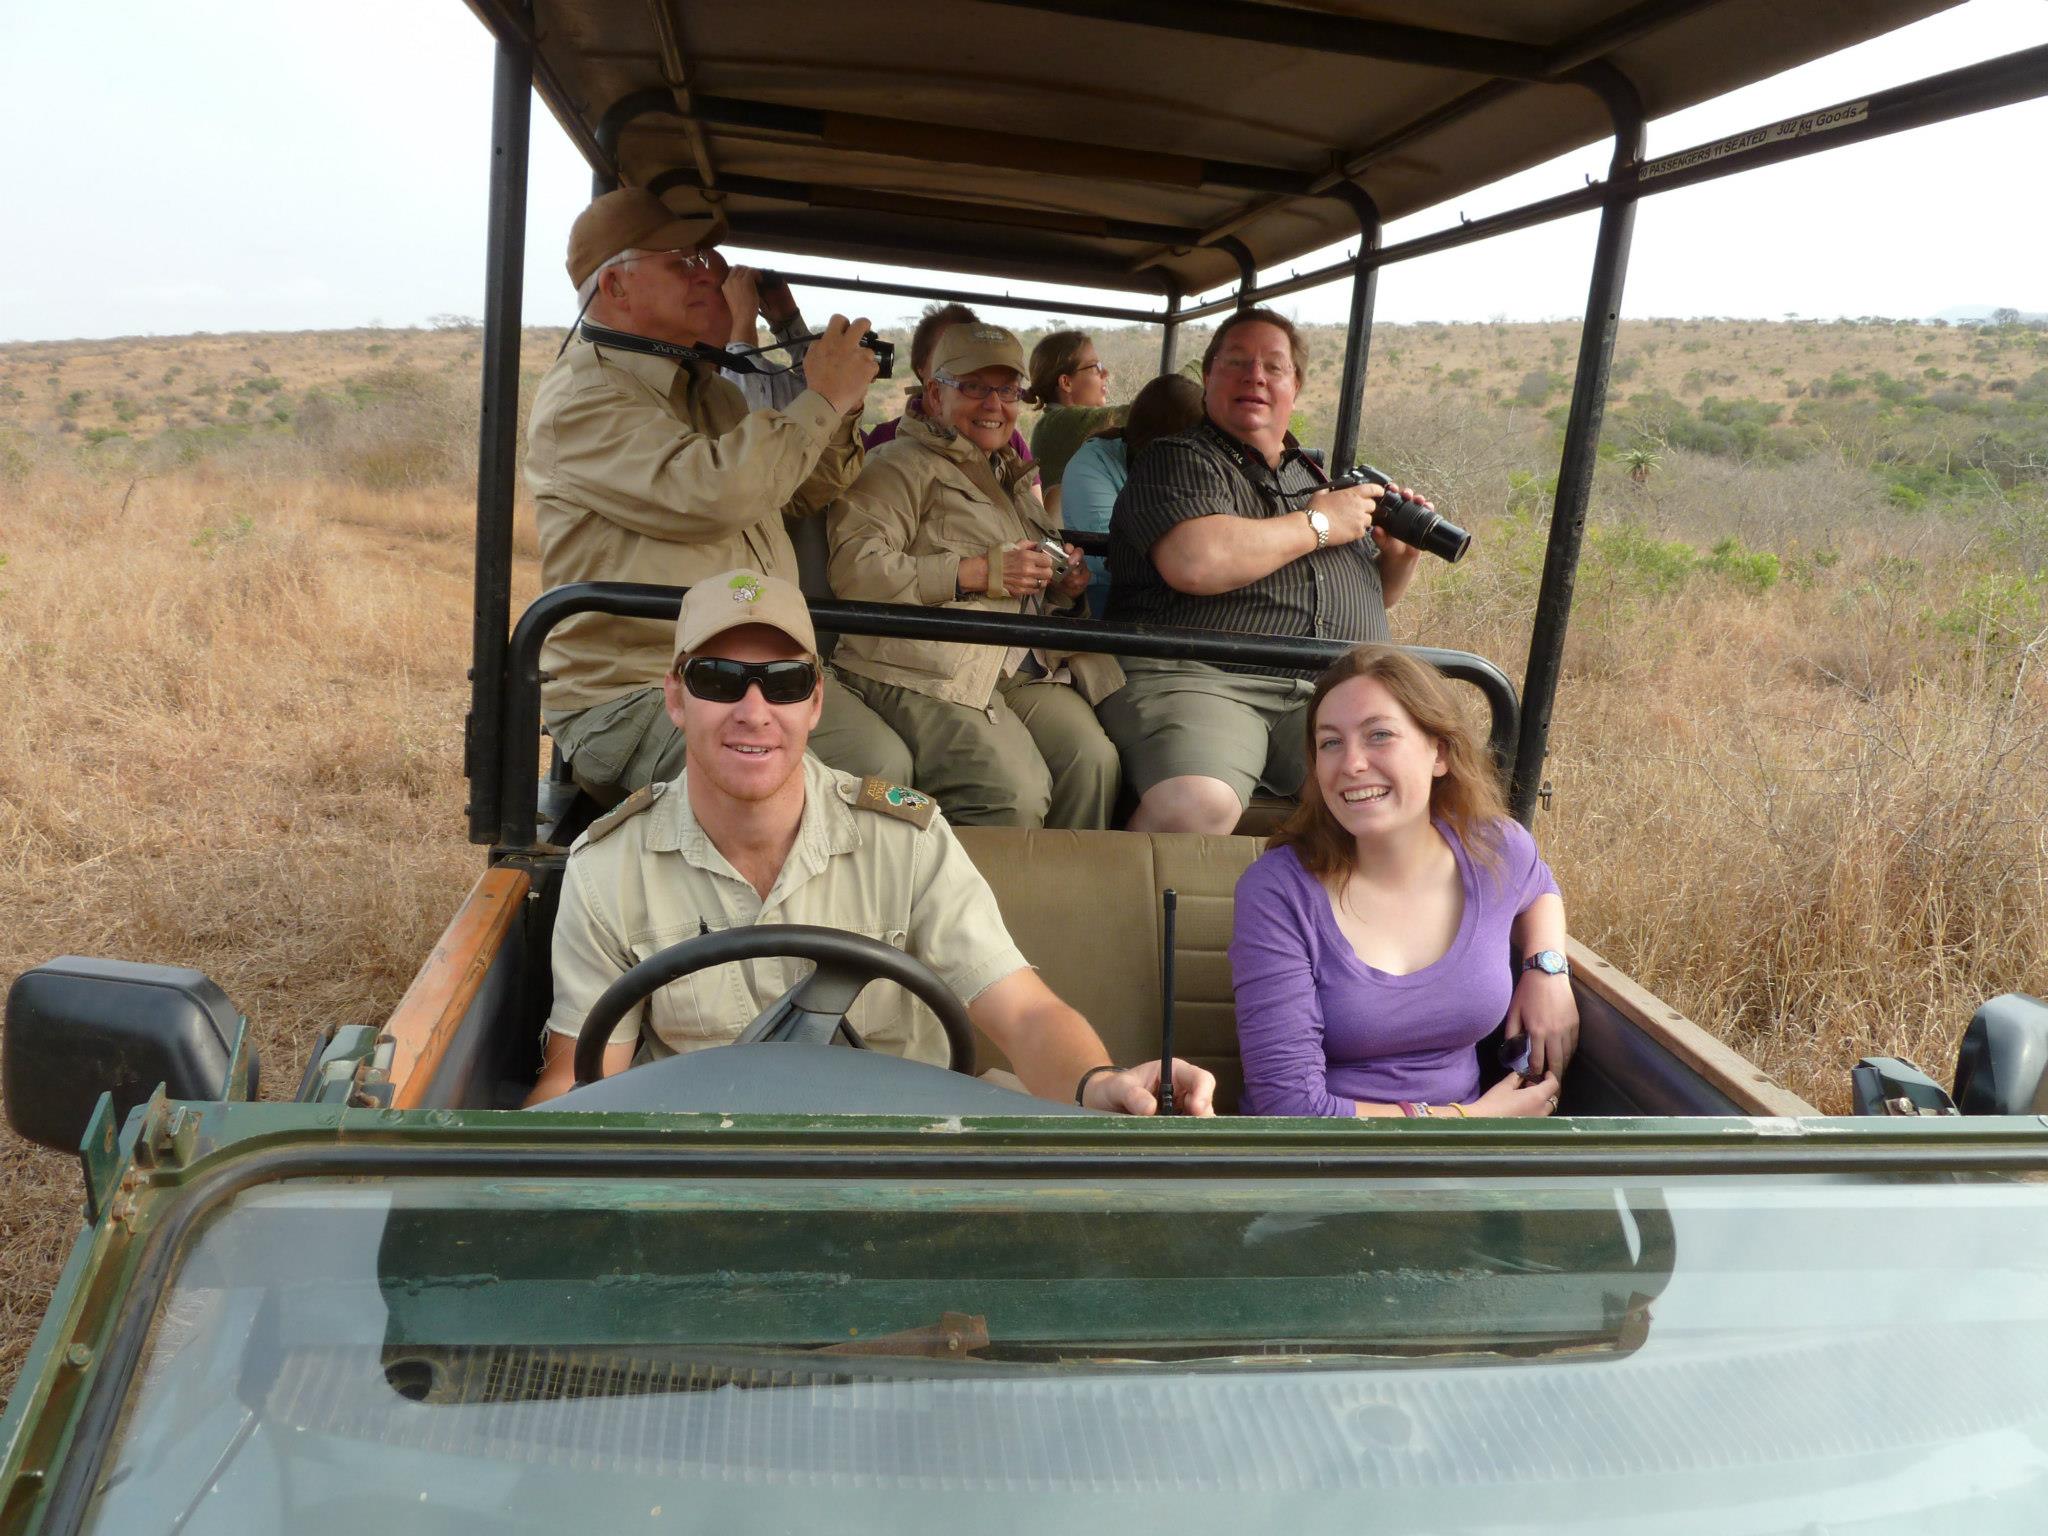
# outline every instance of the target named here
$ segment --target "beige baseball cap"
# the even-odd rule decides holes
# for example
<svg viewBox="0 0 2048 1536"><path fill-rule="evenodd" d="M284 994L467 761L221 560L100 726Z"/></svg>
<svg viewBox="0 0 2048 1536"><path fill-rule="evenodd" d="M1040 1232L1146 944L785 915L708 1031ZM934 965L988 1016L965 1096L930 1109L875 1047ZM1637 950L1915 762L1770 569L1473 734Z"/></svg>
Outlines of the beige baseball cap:
<svg viewBox="0 0 2048 1536"><path fill-rule="evenodd" d="M957 378L984 368L999 367L1009 369L1021 377L1027 372L1022 344L1013 332L996 325L976 321L956 324L947 328L935 344L930 364L933 374L942 373Z"/></svg>
<svg viewBox="0 0 2048 1536"><path fill-rule="evenodd" d="M606 262L626 250L693 250L715 245L726 233L724 221L714 209L705 209L679 214L667 206L660 197L645 188L619 188L594 199L571 226L566 266L573 284L579 287Z"/></svg>
<svg viewBox="0 0 2048 1536"><path fill-rule="evenodd" d="M817 653L817 642L806 599L792 583L742 568L703 579L692 586L683 598L678 617L674 652L675 658L701 650L705 643L728 630L752 624L763 624L782 631L814 657Z"/></svg>

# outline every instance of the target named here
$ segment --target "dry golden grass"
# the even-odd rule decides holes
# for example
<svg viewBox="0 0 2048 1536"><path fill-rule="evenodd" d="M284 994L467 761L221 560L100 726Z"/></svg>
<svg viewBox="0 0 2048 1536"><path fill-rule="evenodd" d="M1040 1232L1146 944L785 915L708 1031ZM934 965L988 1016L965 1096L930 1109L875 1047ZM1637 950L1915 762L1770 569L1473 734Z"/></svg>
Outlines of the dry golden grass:
<svg viewBox="0 0 2048 1536"><path fill-rule="evenodd" d="M210 973L255 1021L270 1092L288 1092L320 1026L382 1019L481 864L463 836L459 746L469 637L470 493L463 478L472 338L458 332L151 342L150 368L223 377L262 361L302 413L307 389L343 390L368 367L412 370L356 413L180 452L116 442L83 452L32 412L0 450L0 681L15 704L0 722L0 977L67 952L189 963ZM1706 574L1663 592L1621 553L1588 556L1552 741L1556 801L1538 829L1565 885L1576 933L1825 1110L1846 1108L1847 1065L1864 1052L1905 1054L1944 1078L1969 1011L1988 994L2048 990L2048 640L2011 629L2019 610L1987 606L1973 631L1966 594L2004 558L1968 528L1888 510L1866 471L1825 454L1766 472L1674 451L1646 487L1603 469L1594 523L1708 546L1727 534L1786 556L1827 551L1766 592ZM1539 413L1490 407L1484 393L1551 357L1559 327L1411 327L1378 341L1390 380L1370 396L1369 438L1480 535L1474 560L1428 571L1395 616L1400 636L1471 648L1520 673L1539 560L1540 520L1511 517L1513 468L1556 461ZM77 1221L79 1186L70 1161L1 1138L0 1381L17 1367ZM135 348L0 348L0 380L82 379L135 366ZM1760 379L1808 337L1703 329ZM1435 389L1430 371L1482 362L1496 382ZM536 586L530 520L521 525L517 602ZM1890 345L1976 348L1959 333L1923 333ZM1672 339L1651 324L1623 344ZM1327 369L1308 408L1328 411ZM1113 339L1136 359L1143 337Z"/></svg>
<svg viewBox="0 0 2048 1536"><path fill-rule="evenodd" d="M67 952L175 962L206 970L254 1020L270 1093L289 1093L320 1026L384 1018L480 865L463 838L460 738L469 632L470 503L459 491L368 492L330 483L248 478L201 468L136 484L122 511L127 484L50 471L6 488L0 544L8 557L0 603L0 678L15 705L0 722L0 975ZM9 1195L0 1204L0 1380L18 1365L76 1219L80 1190L71 1163L6 1136L0 1150ZM522 562L521 601L537 579Z"/></svg>

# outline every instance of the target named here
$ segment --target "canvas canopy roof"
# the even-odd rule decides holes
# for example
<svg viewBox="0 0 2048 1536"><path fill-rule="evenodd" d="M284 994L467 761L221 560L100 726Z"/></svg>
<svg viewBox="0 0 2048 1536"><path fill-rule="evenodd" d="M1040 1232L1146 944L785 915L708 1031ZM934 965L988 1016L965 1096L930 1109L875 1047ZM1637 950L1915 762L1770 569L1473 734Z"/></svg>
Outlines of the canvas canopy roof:
<svg viewBox="0 0 2048 1536"><path fill-rule="evenodd" d="M1167 0L951 0L907 6L783 0L534 0L535 86L601 175L656 188L677 208L718 202L738 245L1149 292L1202 293L1238 279L1242 258L1268 269L1359 234L1347 184L1366 190L1386 220L1429 206L1614 133L1616 114L1664 115L1945 8L1952 0L1320 0L1308 4ZM514 0L469 0L502 36L527 30Z"/></svg>

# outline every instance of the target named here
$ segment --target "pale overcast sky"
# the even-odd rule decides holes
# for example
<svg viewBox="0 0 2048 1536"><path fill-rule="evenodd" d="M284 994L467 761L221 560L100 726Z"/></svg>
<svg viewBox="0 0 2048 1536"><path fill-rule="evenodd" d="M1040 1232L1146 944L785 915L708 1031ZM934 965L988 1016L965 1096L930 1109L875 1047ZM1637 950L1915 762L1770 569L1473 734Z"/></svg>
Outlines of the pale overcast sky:
<svg viewBox="0 0 2048 1536"><path fill-rule="evenodd" d="M434 315L481 313L492 44L460 0L360 0L319 7L268 0L0 0L0 197L9 237L0 241L0 340L417 324ZM1639 212L1624 312L1643 315L1929 315L1964 304L2048 310L2048 199L2041 196L2048 102L2027 103L1644 201ZM1651 125L1653 156L2048 39L2048 0L1971 0L1956 10ZM1378 316L1389 321L1556 317L1582 311L1593 224L1591 215L1384 272ZM574 305L560 262L569 222L588 197L589 173L545 110L535 105L525 313L528 324L566 324ZM1390 241L1578 185L1607 163L1599 146L1389 228ZM1345 290L1336 285L1288 303L1301 318L1341 320ZM876 299L874 318L896 319L915 306ZM805 306L816 317L846 298L814 292Z"/></svg>

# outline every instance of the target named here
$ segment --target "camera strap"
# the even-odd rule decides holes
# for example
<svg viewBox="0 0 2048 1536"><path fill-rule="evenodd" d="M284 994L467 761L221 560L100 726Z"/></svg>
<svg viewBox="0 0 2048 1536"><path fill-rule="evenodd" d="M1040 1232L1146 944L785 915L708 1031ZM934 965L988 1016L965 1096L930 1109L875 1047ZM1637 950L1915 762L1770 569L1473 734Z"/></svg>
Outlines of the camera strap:
<svg viewBox="0 0 2048 1536"><path fill-rule="evenodd" d="M753 353L763 349L732 351L700 344L679 344L621 331L584 321L579 328L583 339L596 345L654 356L681 363L701 361L722 369L751 374L770 375L787 370L761 368L753 361Z"/></svg>

